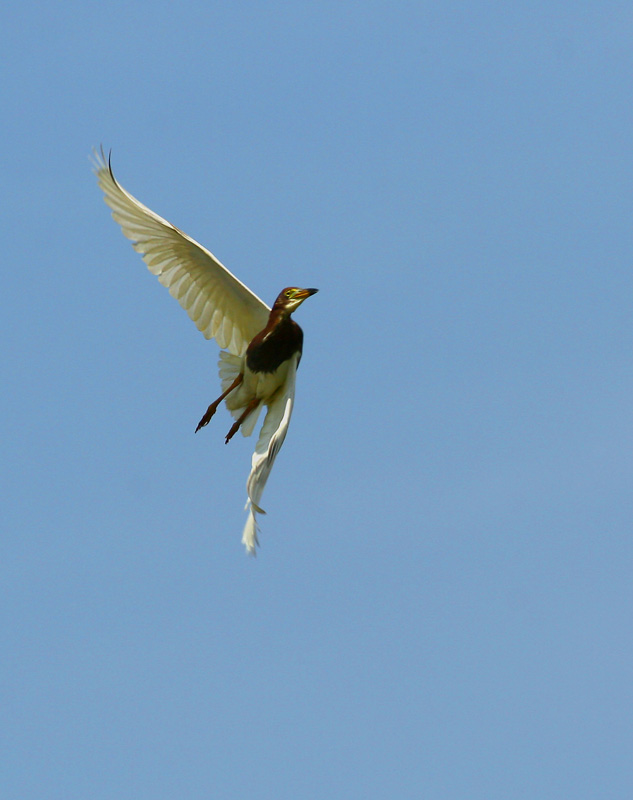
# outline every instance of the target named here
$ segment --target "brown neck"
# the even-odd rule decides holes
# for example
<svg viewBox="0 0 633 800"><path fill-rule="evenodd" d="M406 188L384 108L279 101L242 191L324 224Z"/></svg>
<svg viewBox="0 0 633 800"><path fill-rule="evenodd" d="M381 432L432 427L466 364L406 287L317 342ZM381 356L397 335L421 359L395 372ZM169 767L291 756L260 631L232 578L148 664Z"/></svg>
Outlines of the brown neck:
<svg viewBox="0 0 633 800"><path fill-rule="evenodd" d="M271 330L278 325L284 321L284 319L289 319L290 316L283 307L278 307L274 306L271 310L269 316L268 323L267 321L266 329Z"/></svg>

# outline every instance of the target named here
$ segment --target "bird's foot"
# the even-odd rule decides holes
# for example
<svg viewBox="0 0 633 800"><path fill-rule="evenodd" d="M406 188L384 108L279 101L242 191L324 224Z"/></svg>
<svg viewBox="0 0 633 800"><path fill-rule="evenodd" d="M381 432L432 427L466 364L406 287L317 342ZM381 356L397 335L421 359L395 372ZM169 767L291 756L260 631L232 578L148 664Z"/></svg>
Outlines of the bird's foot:
<svg viewBox="0 0 633 800"><path fill-rule="evenodd" d="M213 416L217 410L218 405L217 401L210 405L198 424L195 431L197 433L200 429L208 424Z"/></svg>
<svg viewBox="0 0 633 800"><path fill-rule="evenodd" d="M248 417L258 406L261 401L257 397L253 397L241 415L232 426L225 438L225 443L226 445L239 429L242 424Z"/></svg>
<svg viewBox="0 0 633 800"><path fill-rule="evenodd" d="M225 441L226 445L231 439L238 431L241 424L241 420L239 420L234 423L226 436Z"/></svg>
<svg viewBox="0 0 633 800"><path fill-rule="evenodd" d="M207 425L217 410L221 402L236 388L240 385L243 380L243 373L240 373L230 386L224 391L220 397L211 404L198 424L195 432L197 433L201 428Z"/></svg>

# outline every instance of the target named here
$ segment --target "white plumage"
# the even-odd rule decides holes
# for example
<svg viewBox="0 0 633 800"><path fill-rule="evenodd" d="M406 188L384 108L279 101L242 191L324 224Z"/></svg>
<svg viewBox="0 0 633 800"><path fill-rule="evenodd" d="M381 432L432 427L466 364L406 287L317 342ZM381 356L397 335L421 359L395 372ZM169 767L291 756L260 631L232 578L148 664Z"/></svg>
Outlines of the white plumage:
<svg viewBox="0 0 633 800"><path fill-rule="evenodd" d="M99 185L116 221L137 252L141 254L149 269L177 300L207 339L213 338L224 351L220 354L219 366L223 393L242 375L242 382L226 398L227 407L237 421L253 401L258 403L241 424L242 435L249 436L253 431L263 404L268 408L255 450L247 483L247 504L248 516L241 539L249 553L254 554L258 540L257 514L264 514L260 504L263 491L277 454L286 436L294 401L295 379L300 353L295 354L272 373L251 372L246 363L246 349L253 338L267 326L271 309L232 274L207 250L183 232L139 202L117 182L102 150L100 154L95 152L94 166Z"/></svg>

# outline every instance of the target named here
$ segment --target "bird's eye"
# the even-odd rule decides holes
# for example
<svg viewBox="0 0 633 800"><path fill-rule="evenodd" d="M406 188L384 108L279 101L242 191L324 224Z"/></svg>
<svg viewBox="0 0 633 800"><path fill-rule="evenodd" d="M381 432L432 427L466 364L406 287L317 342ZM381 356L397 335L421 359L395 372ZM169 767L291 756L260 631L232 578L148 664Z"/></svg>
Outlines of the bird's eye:
<svg viewBox="0 0 633 800"><path fill-rule="evenodd" d="M290 289L285 292L285 296L288 298L289 298L293 297L295 291Z"/></svg>

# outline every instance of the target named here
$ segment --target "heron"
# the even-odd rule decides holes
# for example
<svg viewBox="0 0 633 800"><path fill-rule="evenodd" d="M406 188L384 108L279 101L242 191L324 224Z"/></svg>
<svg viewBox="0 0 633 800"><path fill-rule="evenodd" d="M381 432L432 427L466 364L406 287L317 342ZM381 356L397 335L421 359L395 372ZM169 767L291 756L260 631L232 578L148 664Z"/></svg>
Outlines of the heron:
<svg viewBox="0 0 633 800"><path fill-rule="evenodd" d="M124 189L114 176L110 153L107 160L102 147L100 152L94 151L94 170L105 201L112 211L112 216L150 270L178 301L206 339L214 339L221 349L218 365L222 391L219 397L210 404L196 427L196 433L208 424L223 401L235 420L225 438L227 444L239 429L244 436L252 435L264 404L267 410L253 455L247 483L246 521L241 540L248 554L255 555L258 544L258 514L266 514L261 507L261 498L275 459L286 437L294 403L296 372L302 355L303 331L291 316L306 299L319 291L314 288L287 287L280 292L271 308L240 281L208 250L175 226L149 209Z"/></svg>

